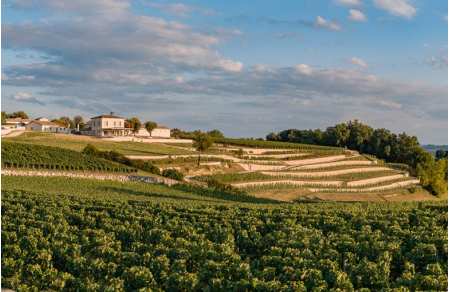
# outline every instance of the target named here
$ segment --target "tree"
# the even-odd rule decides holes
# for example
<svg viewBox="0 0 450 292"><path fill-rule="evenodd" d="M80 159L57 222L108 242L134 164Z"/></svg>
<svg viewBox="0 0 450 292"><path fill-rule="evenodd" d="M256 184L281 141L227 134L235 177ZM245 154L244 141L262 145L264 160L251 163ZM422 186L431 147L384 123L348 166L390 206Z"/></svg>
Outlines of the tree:
<svg viewBox="0 0 450 292"><path fill-rule="evenodd" d="M67 126L66 121L59 119L54 119L50 121L56 124L57 124L62 127L66 127Z"/></svg>
<svg viewBox="0 0 450 292"><path fill-rule="evenodd" d="M326 130L324 139L328 145L343 147L346 146L350 135L350 131L345 123L340 123L342 124L338 124L333 127L328 127Z"/></svg>
<svg viewBox="0 0 450 292"><path fill-rule="evenodd" d="M6 112L2 111L1 114L1 123L2 125L6 123L6 119L8 118L8 114L7 116Z"/></svg>
<svg viewBox="0 0 450 292"><path fill-rule="evenodd" d="M157 123L152 121L148 121L145 123L145 127L146 129L149 133L150 135L152 131L152 130L156 128L157 127Z"/></svg>
<svg viewBox="0 0 450 292"><path fill-rule="evenodd" d="M77 130L83 129L85 125L84 121L82 116L78 115L74 117L73 120L74 125Z"/></svg>
<svg viewBox="0 0 450 292"><path fill-rule="evenodd" d="M68 117L64 116L59 118L60 121L64 122L65 126L65 127L73 129L74 127L75 129L75 126L74 122Z"/></svg>
<svg viewBox="0 0 450 292"><path fill-rule="evenodd" d="M423 186L431 192L436 195L446 194L447 190L447 179L446 181L448 170L448 159L443 159L435 161L430 154L430 158L425 161L420 162L417 167L417 174L420 179Z"/></svg>
<svg viewBox="0 0 450 292"><path fill-rule="evenodd" d="M347 143L346 143L348 148L351 149L355 150L362 151L366 148L369 140L372 134L373 130L372 128L362 123L357 120L354 120L347 123L347 127L350 133L349 134Z"/></svg>
<svg viewBox="0 0 450 292"><path fill-rule="evenodd" d="M266 140L271 141L276 141L280 140L279 135L273 132L269 133L266 137Z"/></svg>
<svg viewBox="0 0 450 292"><path fill-rule="evenodd" d="M194 141L193 146L199 153L198 158L198 166L200 166L200 153L202 153L209 149L212 146L213 142L212 138L207 134L206 133L198 132L197 132L194 137Z"/></svg>
<svg viewBox="0 0 450 292"><path fill-rule="evenodd" d="M27 119L29 118L27 114L23 111L16 111L18 112L13 112L13 113L8 115L8 118L18 118Z"/></svg>
<svg viewBox="0 0 450 292"><path fill-rule="evenodd" d="M132 118L127 120L129 126L132 130L134 133L138 132L142 125L140 121L137 117L132 117Z"/></svg>
<svg viewBox="0 0 450 292"><path fill-rule="evenodd" d="M435 154L435 158L438 160L443 159L448 157L448 151L440 149L438 150L437 150Z"/></svg>
<svg viewBox="0 0 450 292"><path fill-rule="evenodd" d="M218 129L214 129L208 132L207 133L210 137L217 138L224 138L224 134L219 130Z"/></svg>

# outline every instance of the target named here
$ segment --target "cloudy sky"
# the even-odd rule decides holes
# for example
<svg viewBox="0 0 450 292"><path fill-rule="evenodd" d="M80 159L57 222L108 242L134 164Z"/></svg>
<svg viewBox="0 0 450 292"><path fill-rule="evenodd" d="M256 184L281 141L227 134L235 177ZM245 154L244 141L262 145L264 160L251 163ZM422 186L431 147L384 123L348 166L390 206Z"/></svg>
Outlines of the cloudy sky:
<svg viewBox="0 0 450 292"><path fill-rule="evenodd" d="M155 0L3 0L2 8L2 110L11 111L22 109L34 116L46 115L50 117L80 114L87 117L112 111L123 116L137 116L143 120L153 120L171 127L187 129L222 129L227 136L263 136L269 132L289 128L322 128L335 123L357 118L375 127L385 127L397 132L403 131L418 136L422 143L447 143L447 0L316 0L192 1L182 2Z"/></svg>

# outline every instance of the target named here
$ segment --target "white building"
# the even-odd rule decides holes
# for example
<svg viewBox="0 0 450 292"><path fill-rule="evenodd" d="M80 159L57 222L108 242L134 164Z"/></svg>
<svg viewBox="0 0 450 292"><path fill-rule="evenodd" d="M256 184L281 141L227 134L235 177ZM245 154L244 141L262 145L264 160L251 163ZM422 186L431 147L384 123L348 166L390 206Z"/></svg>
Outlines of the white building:
<svg viewBox="0 0 450 292"><path fill-rule="evenodd" d="M26 129L28 130L40 132L44 132L61 133L68 134L72 131L70 129L55 123L43 120L32 120L26 125Z"/></svg>
<svg viewBox="0 0 450 292"><path fill-rule="evenodd" d="M116 116L112 113L109 115L102 115L94 117L90 119L87 124L90 130L85 131L87 134L102 137L128 136L132 130L125 127L125 119L121 117Z"/></svg>
<svg viewBox="0 0 450 292"><path fill-rule="evenodd" d="M148 131L145 127L141 127L138 132L136 132L135 136L142 137L150 137L150 133Z"/></svg>

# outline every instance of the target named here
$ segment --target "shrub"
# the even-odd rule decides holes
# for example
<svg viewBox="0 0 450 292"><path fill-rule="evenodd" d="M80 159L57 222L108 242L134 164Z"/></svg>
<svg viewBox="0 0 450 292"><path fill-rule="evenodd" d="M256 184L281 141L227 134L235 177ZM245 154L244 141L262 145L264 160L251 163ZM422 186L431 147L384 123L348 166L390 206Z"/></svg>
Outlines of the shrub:
<svg viewBox="0 0 450 292"><path fill-rule="evenodd" d="M162 176L176 180L182 181L184 178L184 174L179 171L178 171L175 169L166 169L162 171Z"/></svg>

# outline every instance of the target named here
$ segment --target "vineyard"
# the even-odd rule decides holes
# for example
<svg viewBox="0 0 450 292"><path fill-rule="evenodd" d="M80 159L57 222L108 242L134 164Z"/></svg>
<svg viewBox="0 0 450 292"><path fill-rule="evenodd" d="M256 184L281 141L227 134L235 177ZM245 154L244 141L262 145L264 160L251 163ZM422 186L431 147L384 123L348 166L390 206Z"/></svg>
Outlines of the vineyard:
<svg viewBox="0 0 450 292"><path fill-rule="evenodd" d="M118 142L104 141L94 137L75 135L68 135L40 132L26 132L17 137L8 138L4 138L4 141L24 143L36 145L50 146L72 150L80 152L89 144L91 144L103 151L115 151L125 155L152 155L175 154L191 154L194 152L179 147L158 143L125 142Z"/></svg>
<svg viewBox="0 0 450 292"><path fill-rule="evenodd" d="M292 149L303 150L308 151L308 150L316 152L323 151L330 153L342 153L343 149L338 147L326 146L322 146L306 144L294 143L284 142L270 141L247 139L219 138L215 140L216 143L224 145L240 146L258 148L263 148L286 149Z"/></svg>
<svg viewBox="0 0 450 292"><path fill-rule="evenodd" d="M99 158L82 154L78 152L61 148L28 144L8 142L3 141L1 147L2 167L45 169L60 170L81 170L115 172L135 172L135 169L124 165Z"/></svg>
<svg viewBox="0 0 450 292"><path fill-rule="evenodd" d="M227 202L226 198L208 202L200 193L182 191L162 186L145 186L138 183L115 184L108 190L94 182L78 180L67 182L65 189L61 180L58 186L39 178L31 178L31 187L21 178L3 178L6 182L2 192L2 287L22 291L64 290L75 291L135 291L143 288L154 291L319 291L338 290L342 291L421 290L447 290L447 202L381 204L256 204ZM31 189L39 184L43 185L40 192L19 189ZM113 196L101 192L117 192Z"/></svg>

